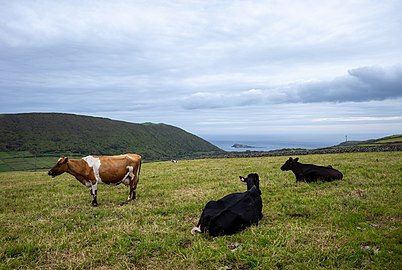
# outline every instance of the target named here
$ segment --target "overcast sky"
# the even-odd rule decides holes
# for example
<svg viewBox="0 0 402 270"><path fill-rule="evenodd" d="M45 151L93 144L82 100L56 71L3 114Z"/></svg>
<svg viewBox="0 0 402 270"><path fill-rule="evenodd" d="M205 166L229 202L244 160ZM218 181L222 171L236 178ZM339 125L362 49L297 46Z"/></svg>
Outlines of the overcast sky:
<svg viewBox="0 0 402 270"><path fill-rule="evenodd" d="M64 1L0 0L0 113L47 112L61 112L97 116L137 123L148 122L173 124L197 135L225 134L229 135L250 134L337 134L390 135L402 132L402 0L330 1L223 1L118 1Z"/></svg>

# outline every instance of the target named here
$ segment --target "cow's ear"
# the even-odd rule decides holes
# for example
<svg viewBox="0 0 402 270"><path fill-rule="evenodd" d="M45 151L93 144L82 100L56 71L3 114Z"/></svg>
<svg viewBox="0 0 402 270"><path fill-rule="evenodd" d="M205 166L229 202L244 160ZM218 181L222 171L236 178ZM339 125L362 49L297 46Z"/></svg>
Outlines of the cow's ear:
<svg viewBox="0 0 402 270"><path fill-rule="evenodd" d="M292 161L294 159L291 157L289 157L289 161Z"/></svg>
<svg viewBox="0 0 402 270"><path fill-rule="evenodd" d="M63 164L66 164L68 161L68 157L63 157Z"/></svg>
<svg viewBox="0 0 402 270"><path fill-rule="evenodd" d="M243 182L245 182L245 178L243 176L239 176L240 180Z"/></svg>
<svg viewBox="0 0 402 270"><path fill-rule="evenodd" d="M299 159L300 158L295 158L294 160L296 163Z"/></svg>

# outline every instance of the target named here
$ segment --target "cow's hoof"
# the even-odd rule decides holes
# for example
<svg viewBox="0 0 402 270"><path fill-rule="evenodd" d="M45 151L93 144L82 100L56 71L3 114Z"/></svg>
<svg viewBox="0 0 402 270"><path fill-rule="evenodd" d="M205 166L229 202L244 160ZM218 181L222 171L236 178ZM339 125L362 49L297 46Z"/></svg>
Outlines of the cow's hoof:
<svg viewBox="0 0 402 270"><path fill-rule="evenodd" d="M93 207L97 207L98 206L97 202L93 202L92 205Z"/></svg>
<svg viewBox="0 0 402 270"><path fill-rule="evenodd" d="M132 201L130 200L126 200L128 201L124 201L119 204L121 206L128 204L128 203Z"/></svg>
<svg viewBox="0 0 402 270"><path fill-rule="evenodd" d="M200 228L201 227L193 227L191 231L192 236L193 235L197 233L201 233L202 232Z"/></svg>

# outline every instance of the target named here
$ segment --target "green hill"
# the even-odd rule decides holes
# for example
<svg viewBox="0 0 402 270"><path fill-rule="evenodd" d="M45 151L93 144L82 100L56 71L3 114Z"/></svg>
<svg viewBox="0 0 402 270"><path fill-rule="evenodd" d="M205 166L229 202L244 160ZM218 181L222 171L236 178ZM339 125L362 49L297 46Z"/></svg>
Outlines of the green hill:
<svg viewBox="0 0 402 270"><path fill-rule="evenodd" d="M381 138L377 139L373 139L364 141L350 141L344 142L338 145L339 146L362 146L360 147L369 146L375 146L394 145L402 145L402 134L396 134L398 135L394 135Z"/></svg>
<svg viewBox="0 0 402 270"><path fill-rule="evenodd" d="M164 160L173 158L194 157L223 151L222 150L202 139L179 128L164 124L155 124L151 123L137 124L103 118L69 114L53 113L29 113L25 114L0 114L0 152L21 151L27 151L35 155L60 153L61 154L75 153L84 155L91 154L106 155L119 154L129 152L141 154L145 160Z"/></svg>

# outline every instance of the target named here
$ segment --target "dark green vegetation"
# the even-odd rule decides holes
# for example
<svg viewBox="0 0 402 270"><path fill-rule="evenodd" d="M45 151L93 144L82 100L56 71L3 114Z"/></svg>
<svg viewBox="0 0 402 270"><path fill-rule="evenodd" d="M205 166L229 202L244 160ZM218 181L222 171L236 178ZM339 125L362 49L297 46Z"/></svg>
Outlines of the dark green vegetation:
<svg viewBox="0 0 402 270"><path fill-rule="evenodd" d="M164 124L155 124L149 123L137 124L101 118L68 114L48 113L32 113L28 114L0 114L0 152L9 152L26 151L32 155L49 154L63 154L74 153L82 155L95 154L106 155L119 154L129 152L141 154L145 160L164 160L173 158L194 157L222 151L219 148L202 139L179 128Z"/></svg>
<svg viewBox="0 0 402 270"><path fill-rule="evenodd" d="M122 186L113 187L102 185L98 186L98 208L91 207L89 190L82 187L72 176L64 174L53 180L43 172L14 172L0 173L0 269L402 269L402 152L378 152L372 153L348 153L324 155L308 155L299 157L301 162L332 166L344 172L344 180L327 183L295 183L295 176L290 172L281 172L280 167L288 157L263 157L253 158L189 160L176 163L166 162L145 163L142 168L140 181L137 189L138 199L131 204L118 206L128 196L128 189ZM190 230L197 222L205 203L212 199L217 199L231 192L243 191L247 188L239 180L238 175L245 175L255 171L260 175L264 216L258 226L253 226L238 234L216 238L205 235L191 235Z"/></svg>

